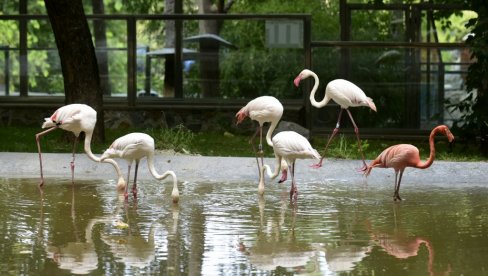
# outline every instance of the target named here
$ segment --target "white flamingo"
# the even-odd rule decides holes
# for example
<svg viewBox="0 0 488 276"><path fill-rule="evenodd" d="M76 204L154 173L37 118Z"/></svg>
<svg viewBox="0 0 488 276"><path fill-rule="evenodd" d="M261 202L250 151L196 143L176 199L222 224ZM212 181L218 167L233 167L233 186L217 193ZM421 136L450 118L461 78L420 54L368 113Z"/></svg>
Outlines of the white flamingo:
<svg viewBox="0 0 488 276"><path fill-rule="evenodd" d="M268 170L268 175L270 178L274 178L278 175L283 158L286 162L290 170L292 181L290 192L290 201L293 197L296 201L298 193L295 180L295 163L296 159L320 159L321 157L319 153L314 149L306 138L299 134L293 131L283 131L276 134L272 139L274 152L276 159L276 165L275 172L271 174L269 166L264 165L262 171Z"/></svg>
<svg viewBox="0 0 488 276"><path fill-rule="evenodd" d="M310 99L311 103L314 107L321 108L327 104L332 98L341 108L335 128L326 145L324 152L324 155L319 162L312 167L318 168L322 166L323 159L330 143L338 131L340 126L340 122L343 110L346 110L353 125L362 159L363 167L359 169L364 172L367 167L361 145L359 134L359 130L349 110L349 107L365 106L370 108L376 112L376 107L372 99L366 96L364 92L357 86L351 82L343 79L336 79L329 82L326 87L324 98L319 103L315 99L315 94L319 85L319 80L317 75L310 70L305 69L294 79L294 83L298 88L300 81L311 76L314 78L315 82L310 95Z"/></svg>
<svg viewBox="0 0 488 276"><path fill-rule="evenodd" d="M134 197L137 197L137 176L139 163L142 158L147 157L148 168L153 177L159 180L162 180L168 176L172 176L173 180L173 184L172 197L173 203L177 203L179 200L179 193L177 185L177 178L174 172L169 170L161 175L156 172L154 165L154 156L155 148L154 139L150 136L144 133L130 133L115 140L109 148L102 155L101 159L104 160L107 158L121 158L126 160L128 164L128 174L127 178L129 182L131 166L134 161L136 165L133 185L132 190ZM126 185L125 194L126 200L128 197L128 185Z"/></svg>
<svg viewBox="0 0 488 276"><path fill-rule="evenodd" d="M262 131L264 123L269 122L270 126L266 135L266 141L269 146L273 147L273 144L271 138L273 132L277 126L282 116L283 112L283 107L281 103L275 97L269 96L261 96L254 99L249 102L236 113L237 122L235 123L237 124L241 123L246 117L258 122L258 126L253 136L251 137L250 142L253 147L253 149L256 153L261 155L261 161L263 164L262 147ZM259 147L257 153L254 147L254 140L259 131L260 138Z"/></svg>
<svg viewBox="0 0 488 276"><path fill-rule="evenodd" d="M72 132L75 136L75 139L73 147L72 160L70 164L72 175L72 181L74 181L75 153L80 133L84 131L85 135L84 148L85 152L90 159L96 162L103 162L112 164L117 172L118 178L117 189L123 189L126 184L119 167L114 160L110 159L101 160L92 153L91 148L91 141L97 118L97 114L95 110L89 106L84 104L71 104L58 108L49 118L45 118L45 121L42 126L43 129L47 128L49 129L36 134L36 141L38 149L40 165L40 181L39 186L42 187L44 183L42 161L42 156L40 142L41 137L50 132L59 128Z"/></svg>
<svg viewBox="0 0 488 276"><path fill-rule="evenodd" d="M264 183L264 179L261 179L262 171L264 167L262 139L263 134L262 131L264 123L270 122L270 126L266 135L266 141L269 146L273 147L272 134L276 128L283 114L283 106L277 98L270 96L260 96L250 101L242 108L236 114L237 121L236 124L240 123L247 117L258 122L258 126L254 134L249 141L256 155L256 159L260 176L260 185ZM281 165L282 171L281 183L287 179L287 167L285 162ZM254 146L254 139L259 132L260 140L257 152ZM259 164L258 155L261 157L261 165ZM262 194L259 189L258 187L258 192Z"/></svg>

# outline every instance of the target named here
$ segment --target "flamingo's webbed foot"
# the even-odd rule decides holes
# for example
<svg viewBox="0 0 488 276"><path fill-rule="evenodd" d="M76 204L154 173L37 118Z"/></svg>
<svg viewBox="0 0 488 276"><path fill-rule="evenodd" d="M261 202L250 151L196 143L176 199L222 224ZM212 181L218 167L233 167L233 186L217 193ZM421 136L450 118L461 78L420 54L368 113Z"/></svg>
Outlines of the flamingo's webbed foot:
<svg viewBox="0 0 488 276"><path fill-rule="evenodd" d="M319 163L311 165L310 167L311 167L315 169L319 169L318 168L322 167L322 162L319 162Z"/></svg>
<svg viewBox="0 0 488 276"><path fill-rule="evenodd" d="M364 163L362 167L358 168L357 171L364 174L368 169L368 168L367 164Z"/></svg>

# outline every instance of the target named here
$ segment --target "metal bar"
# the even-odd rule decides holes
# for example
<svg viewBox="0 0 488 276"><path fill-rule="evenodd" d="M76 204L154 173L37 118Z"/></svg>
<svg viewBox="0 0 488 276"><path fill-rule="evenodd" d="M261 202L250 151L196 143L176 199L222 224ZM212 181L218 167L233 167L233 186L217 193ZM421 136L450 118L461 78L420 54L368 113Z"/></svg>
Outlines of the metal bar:
<svg viewBox="0 0 488 276"><path fill-rule="evenodd" d="M305 68L312 68L312 63L311 46L310 41L311 43L311 17L309 16L304 19L303 29L304 33L303 37L304 53L305 61L304 59ZM303 105L305 108L305 127L312 131L313 124L312 123L311 108L311 104L306 93L303 93ZM306 82L306 92L311 90L310 86L310 82Z"/></svg>
<svg viewBox="0 0 488 276"><path fill-rule="evenodd" d="M341 41L348 41L352 38L350 36L351 34L351 13L348 5L346 0L340 0L340 31ZM340 49L341 55L340 68L339 73L341 78L347 79L349 78L350 54L350 49L345 47Z"/></svg>
<svg viewBox="0 0 488 276"><path fill-rule="evenodd" d="M20 75L19 92L21 97L28 97L28 61L27 54L28 56L27 47L27 24L28 18L22 17L19 21L19 57ZM23 15L27 13L27 0L21 0L19 4L19 13Z"/></svg>
<svg viewBox="0 0 488 276"><path fill-rule="evenodd" d="M467 48L466 43L443 43L411 42L388 42L366 41L311 41L311 48L318 47L338 47L361 48L367 47L372 48L376 47L395 48L439 48L443 49L456 48Z"/></svg>
<svg viewBox="0 0 488 276"><path fill-rule="evenodd" d="M85 15L89 19L125 20L131 18L139 20L213 20L211 19L228 20L255 19L257 20L270 19L281 19L285 18L290 19L302 19L311 14L282 13L284 14L97 14ZM29 20L38 19L43 19L47 20L49 19L47 15L21 14L10 15L0 15L0 20L19 20L24 18Z"/></svg>
<svg viewBox="0 0 488 276"><path fill-rule="evenodd" d="M145 92L146 96L150 96L151 88L151 66L152 68L151 62L152 58L146 54L145 71ZM150 47L146 47L146 53L148 52L149 48Z"/></svg>
<svg viewBox="0 0 488 276"><path fill-rule="evenodd" d="M351 10L399 10L403 9L404 10L408 9L412 6L424 10L456 10L467 9L468 7L464 5L458 4L436 4L425 2L424 3L410 4L369 4L353 3L347 4Z"/></svg>
<svg viewBox="0 0 488 276"><path fill-rule="evenodd" d="M127 21L127 72L128 76L127 81L127 100L129 106L135 106L136 98L136 91L137 87L136 78L136 50L137 52L136 45L137 45L136 38L136 18L129 18Z"/></svg>
<svg viewBox="0 0 488 276"><path fill-rule="evenodd" d="M182 59L182 39L183 25L181 19L175 21L175 39L174 74L174 98L183 98L183 92ZM183 10L182 5L182 1L175 1L174 12L176 14L182 14Z"/></svg>
<svg viewBox="0 0 488 276"><path fill-rule="evenodd" d="M8 96L9 96L10 88L9 89L10 83L10 54L9 47L7 46L2 50L4 50L5 66L4 65L5 83L5 95Z"/></svg>

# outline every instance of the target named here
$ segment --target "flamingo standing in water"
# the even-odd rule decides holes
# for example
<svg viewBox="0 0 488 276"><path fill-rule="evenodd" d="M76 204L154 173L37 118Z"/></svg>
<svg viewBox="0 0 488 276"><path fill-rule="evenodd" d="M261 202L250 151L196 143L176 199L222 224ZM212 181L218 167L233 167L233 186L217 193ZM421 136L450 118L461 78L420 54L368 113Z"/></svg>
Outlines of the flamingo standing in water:
<svg viewBox="0 0 488 276"><path fill-rule="evenodd" d="M351 82L343 79L339 79L333 80L327 84L324 97L322 101L318 102L315 99L315 94L319 85L319 80L317 75L310 70L304 69L294 80L295 87L298 87L301 80L305 79L311 76L314 78L315 82L310 95L310 99L311 103L314 107L321 108L327 104L332 99L341 107L336 125L326 145L324 152L324 155L319 162L312 167L318 168L322 166L323 159L330 143L339 130L341 118L343 111L346 110L353 125L362 159L363 167L359 170L365 171L367 167L361 145L359 134L359 130L348 107L366 106L376 112L376 107L372 99L366 96L364 92L357 86Z"/></svg>
<svg viewBox="0 0 488 276"><path fill-rule="evenodd" d="M235 123L237 124L241 123L247 116L259 124L254 134L249 141L252 146L256 156L259 155L261 156L261 164L263 164L262 131L264 123L269 122L270 126L266 135L266 141L269 146L273 147L273 144L271 138L273 132L277 126L282 116L283 112L283 107L281 103L275 97L269 96L261 96L254 99L249 102L236 113L237 122ZM258 150L257 152L254 146L254 140L259 131L260 141L258 146Z"/></svg>
<svg viewBox="0 0 488 276"><path fill-rule="evenodd" d="M284 159L288 165L290 170L292 181L290 192L290 201L293 197L295 201L298 195L295 179L295 163L296 159L320 159L321 157L319 153L314 149L306 138L299 134L293 131L283 131L276 134L272 139L274 152L276 157L276 167L275 172L271 175L268 169L268 176L272 178L276 177L280 171L280 167L282 163L282 159ZM270 167L263 166L269 169L269 168Z"/></svg>
<svg viewBox="0 0 488 276"><path fill-rule="evenodd" d="M104 160L107 158L121 158L126 160L128 164L128 173L127 180L129 181L131 167L133 162L135 161L135 172L132 190L134 197L137 197L137 176L139 163L142 158L147 157L148 168L153 177L159 180L162 180L168 176L172 176L173 180L173 184L172 197L173 203L177 203L179 200L179 193L177 185L177 179L175 173L169 170L161 175L156 172L154 165L154 156L155 148L154 139L150 136L144 133L130 133L115 140L109 148L102 155L101 159ZM128 197L128 185L126 185L125 193L124 193L126 200Z"/></svg>
<svg viewBox="0 0 488 276"><path fill-rule="evenodd" d="M91 152L91 141L97 118L97 114L95 110L89 106L84 104L71 104L58 108L49 118L45 118L45 121L42 126L43 129L47 128L49 129L36 134L36 141L38 149L40 165L40 181L39 186L42 187L44 183L42 161L42 156L40 144L40 138L46 134L59 128L75 133L75 138L72 155L72 160L70 164L72 176L72 181L74 181L75 154L78 138L81 132L85 132L84 150L90 159L96 162L103 162L112 164L117 172L118 178L117 189L123 189L126 184L119 167L115 161L111 159L106 159L102 161Z"/></svg>
<svg viewBox="0 0 488 276"><path fill-rule="evenodd" d="M283 106L277 98L270 96L261 96L254 99L249 102L242 108L236 114L237 121L236 124L241 123L247 116L259 124L254 134L249 141L256 155L256 160L258 164L258 168L260 175L260 182L265 180L261 179L262 171L264 168L263 152L262 141L262 131L264 123L269 122L270 126L267 132L266 137L267 144L273 148L273 143L271 138L273 132L276 128L283 114ZM288 166L284 161L281 165L282 171L282 176L280 180L280 183L287 179L287 172ZM254 139L259 132L260 140L257 152L254 146ZM261 157L261 165L259 164L258 155Z"/></svg>
<svg viewBox="0 0 488 276"><path fill-rule="evenodd" d="M436 127L431 131L429 139L430 151L429 157L425 162L421 162L418 148L409 144L400 144L391 146L386 149L374 160L370 163L365 172L365 176L368 176L373 168L377 167L382 168L393 168L395 171L394 201L402 200L399 194L400 185L403 173L406 167L410 167L422 169L425 169L431 166L435 158L434 138L437 133L447 136L450 143L454 140L454 137L447 126L441 125Z"/></svg>

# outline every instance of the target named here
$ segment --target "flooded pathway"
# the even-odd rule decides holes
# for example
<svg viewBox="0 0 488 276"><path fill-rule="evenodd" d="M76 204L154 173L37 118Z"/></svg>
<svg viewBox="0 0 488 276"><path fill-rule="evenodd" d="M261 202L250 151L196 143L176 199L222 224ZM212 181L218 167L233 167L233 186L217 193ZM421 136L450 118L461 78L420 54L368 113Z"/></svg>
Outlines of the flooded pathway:
<svg viewBox="0 0 488 276"><path fill-rule="evenodd" d="M347 272L364 275L425 275L450 272L454 275L482 275L488 272L488 187L484 183L446 187L425 182L408 183L402 189L402 195L406 200L400 203L393 203L391 178L383 183L373 185L363 180L302 180L298 182L298 202L294 205L288 200L289 181L282 184L268 181L264 198L257 196L257 182L252 180L230 181L179 181L179 187L181 196L179 205L173 205L170 198L171 186L149 179L141 179L138 186L139 196L137 200L132 197L126 202L115 190L113 180L76 180L73 186L67 174L65 178L47 178L42 194L37 187L38 178L0 178L0 241L0 274L26 275L67 274L120 275L149 274L178 275L211 275L302 274L335 275Z"/></svg>

